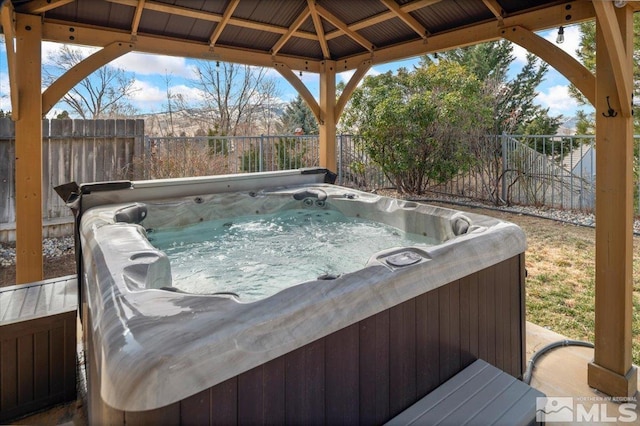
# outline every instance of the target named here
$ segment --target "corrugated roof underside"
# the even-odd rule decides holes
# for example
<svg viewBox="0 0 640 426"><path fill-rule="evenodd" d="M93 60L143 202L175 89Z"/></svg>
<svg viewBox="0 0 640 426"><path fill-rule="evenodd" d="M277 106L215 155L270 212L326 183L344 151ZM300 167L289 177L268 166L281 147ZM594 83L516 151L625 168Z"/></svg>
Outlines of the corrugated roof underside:
<svg viewBox="0 0 640 426"><path fill-rule="evenodd" d="M300 56L302 52L305 52L303 56L306 57L322 59L323 55L320 45L317 41L294 37L292 37L282 48L279 53L286 55L293 56Z"/></svg>
<svg viewBox="0 0 640 426"><path fill-rule="evenodd" d="M331 58L337 60L365 52L368 50L348 35L334 33L341 24L349 26L378 49L418 40L422 36L393 13L381 1L365 0L322 0L315 3L321 16L326 9L330 15L320 17L324 35L329 37L328 44ZM308 7L307 0L240 0L232 15L232 20L227 24L215 44L222 46L269 53L274 45ZM144 8L138 28L138 33L180 39L190 42L207 43L232 0L217 1L201 0L154 0L155 5L177 7L176 14L153 10L149 7ZM136 7L105 0L82 0L69 3L46 12L44 18L69 22L69 25L88 25L123 31L131 31ZM495 21L495 17L482 0L444 0L409 12L431 35L478 23ZM294 34L277 53L311 59L324 59L319 41L303 37L298 37ZM567 10L571 9L571 2L558 0L496 0L508 16L555 4L567 4ZM308 32L315 35L316 29L312 17L308 16L296 31ZM398 5L416 4L414 0L395 0ZM331 22L334 16L341 23ZM246 27L242 27L242 22L251 23ZM20 3L16 1L16 10L20 9ZM192 16L200 13L209 16Z"/></svg>
<svg viewBox="0 0 640 426"><path fill-rule="evenodd" d="M276 33L262 31L245 28L232 25L227 25L224 29L217 43L220 45L235 46L245 49L258 50L268 52L279 39L280 35Z"/></svg>
<svg viewBox="0 0 640 426"><path fill-rule="evenodd" d="M352 55L366 52L365 48L351 38L345 35L344 35L328 41L328 44L332 59L334 59Z"/></svg>
<svg viewBox="0 0 640 426"><path fill-rule="evenodd" d="M359 31L359 33L373 44L376 48L380 48L396 44L400 42L412 40L421 38L421 35L417 34L413 29L406 25L403 21L398 18L393 18L369 27L367 27Z"/></svg>
<svg viewBox="0 0 640 426"><path fill-rule="evenodd" d="M464 26L471 23L494 19L494 15L485 7L483 3L475 0L453 0L449 1L442 1L431 6L411 13L429 32L433 34L454 29L460 26Z"/></svg>

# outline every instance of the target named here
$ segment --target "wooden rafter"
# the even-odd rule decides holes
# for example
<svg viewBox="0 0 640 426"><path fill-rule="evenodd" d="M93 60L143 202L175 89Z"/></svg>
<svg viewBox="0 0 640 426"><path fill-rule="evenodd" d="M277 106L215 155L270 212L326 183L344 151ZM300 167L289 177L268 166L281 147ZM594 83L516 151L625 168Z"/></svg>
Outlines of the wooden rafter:
<svg viewBox="0 0 640 426"><path fill-rule="evenodd" d="M39 14L48 11L75 1L76 0L35 0L29 2L22 7L20 9L22 13L35 14Z"/></svg>
<svg viewBox="0 0 640 426"><path fill-rule="evenodd" d="M323 54L323 57L326 59L330 58L330 53L321 19L317 9L318 7L315 2L315 0L307 0L307 2L314 25Z"/></svg>
<svg viewBox="0 0 640 426"><path fill-rule="evenodd" d="M215 54L210 51L208 43L199 43L138 33L136 44L136 51L184 57L215 59L252 65L270 67L275 62L282 62L292 69L318 73L320 69L319 61L306 58L274 55L270 52L265 52L248 49L234 49L217 46ZM502 38L501 29L494 20L446 32L430 35L428 46L422 39L399 45L376 49L374 54L368 51L351 56L340 61L340 71L355 69L364 61L371 60L373 65L389 62L403 58L470 45ZM525 28L539 30L577 23L595 18L595 12L591 1L572 2L572 17L570 21L565 20L566 12L564 4L554 6L504 18L505 27L518 26ZM125 31L121 32L77 24L74 32L76 43L94 46L105 46L115 41L128 39L129 33ZM68 27L65 23L45 19L43 25L43 36L45 40L65 43L68 42ZM145 9L150 5L146 0ZM286 33L286 27L280 34Z"/></svg>
<svg viewBox="0 0 640 426"><path fill-rule="evenodd" d="M363 20L353 23L347 27L352 31L358 31L385 21L395 16L393 12L389 11L385 11ZM400 8L401 12L408 13L440 2L444 0L418 0L402 6ZM329 40L342 35L340 29L327 34Z"/></svg>
<svg viewBox="0 0 640 426"><path fill-rule="evenodd" d="M330 12L319 5L316 5L316 9L321 16L335 26L341 31L349 37L358 43L366 49L371 52L375 47L370 41L365 38L355 31L351 29L342 21Z"/></svg>
<svg viewBox="0 0 640 426"><path fill-rule="evenodd" d="M484 4L492 13L498 20L502 21L504 13L504 11L502 7L498 2L497 0L482 0Z"/></svg>
<svg viewBox="0 0 640 426"><path fill-rule="evenodd" d="M217 41L225 27L229 22L235 10L239 3L239 0L232 0L229 4L224 13L220 22L216 26L209 39L209 46L214 47Z"/></svg>
<svg viewBox="0 0 640 426"><path fill-rule="evenodd" d="M172 56L196 58L211 60L222 60L226 62L231 62L257 66L271 67L274 61L286 63L291 69L302 70L319 73L319 61L312 61L302 58L295 58L283 56L275 56L268 53L247 49L232 49L217 45L214 53L207 43L199 43L187 42L177 39L160 37L138 33L135 43L135 51L140 52ZM91 46L105 46L119 40L128 40L130 36L126 31L115 31L92 27L85 27L76 25L74 35L78 43ZM68 38L67 26L61 25L57 22L49 22L45 21L43 25L43 36L46 41L67 42Z"/></svg>
<svg viewBox="0 0 640 426"><path fill-rule="evenodd" d="M15 12L12 3L7 0L2 6L0 12L0 21L2 25L4 34L6 49L8 70L10 86L11 107L12 117L13 121L19 119L19 101L17 80L16 59L16 53L14 41L16 36L15 20Z"/></svg>
<svg viewBox="0 0 640 426"><path fill-rule="evenodd" d="M613 4L609 2L594 1L593 4L598 19L598 23L602 28L602 32L607 45L607 50L613 71L619 99L621 112L624 116L629 117L632 113L632 79L630 73L625 72L624 68L631 69L632 52L627 52L624 47L624 43L622 38Z"/></svg>
<svg viewBox="0 0 640 426"><path fill-rule="evenodd" d="M409 3L403 6L402 10L406 12L410 12L416 10L426 7L427 7L440 2L444 0L418 0Z"/></svg>
<svg viewBox="0 0 640 426"><path fill-rule="evenodd" d="M495 21L491 21L442 33L433 34L429 36L429 42L426 46L423 40L417 40L401 45L377 49L373 57L368 53L360 53L344 60L340 65L345 69L352 69L356 67L363 61L372 58L374 64L384 63L408 57L416 56L430 52L445 51L457 47L463 47L489 41L498 40L503 37L502 28L497 26ZM504 18L504 27L519 26L526 28L534 28L538 30L552 28L571 23L576 23L592 19L595 15L592 3L587 1L572 3L572 18L568 23L565 18L566 14L565 5L559 5L545 9L541 9L515 16L508 16ZM544 21L544 26L539 25Z"/></svg>
<svg viewBox="0 0 640 426"><path fill-rule="evenodd" d="M286 33L282 35L278 41L274 45L271 50L271 54L277 54L280 50L286 43L296 32L301 25L306 21L311 13L307 5L303 11L290 26Z"/></svg>
<svg viewBox="0 0 640 426"><path fill-rule="evenodd" d="M132 29L131 33L134 38L137 34L138 29L145 3L145 0L139 0L138 4L137 4L134 16L132 23Z"/></svg>
<svg viewBox="0 0 640 426"><path fill-rule="evenodd" d="M422 38L426 38L428 33L424 26L423 26L414 18L409 13L402 10L395 0L380 0L392 13L400 19Z"/></svg>
<svg viewBox="0 0 640 426"><path fill-rule="evenodd" d="M145 9L153 11L176 15L177 16L188 17L217 23L222 21L223 16L219 14L194 10L183 7L164 4L151 1L145 1ZM277 34L285 34L288 28L268 24L231 17L227 23L244 28L270 32ZM299 31L295 33L295 37L313 40L317 40L317 36L309 32ZM137 6L137 0L106 0L115 3L135 7Z"/></svg>

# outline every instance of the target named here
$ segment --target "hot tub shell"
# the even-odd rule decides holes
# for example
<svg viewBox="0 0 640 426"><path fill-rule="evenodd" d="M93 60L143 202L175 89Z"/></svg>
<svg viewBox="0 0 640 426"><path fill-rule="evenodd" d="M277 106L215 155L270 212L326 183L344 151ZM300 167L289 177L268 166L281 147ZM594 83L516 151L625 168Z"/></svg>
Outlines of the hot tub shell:
<svg viewBox="0 0 640 426"><path fill-rule="evenodd" d="M308 170L81 186L76 202L82 283L81 299L88 378L89 422L144 423L159 419L164 423L380 423L389 419L480 357L518 378L524 370L524 233L515 225L479 215L383 197L329 184L326 169ZM160 289L168 285L170 266L166 256L147 241L145 228L180 224L228 215L266 213L302 202L311 198L310 208L335 208L345 213L383 222L411 232L424 232L442 242L436 246L391 248L372 256L366 267L333 280L310 280L253 303L242 303L232 297L175 293ZM407 254L417 262L403 267L388 259ZM313 201L326 196L326 205L316 206Z"/></svg>

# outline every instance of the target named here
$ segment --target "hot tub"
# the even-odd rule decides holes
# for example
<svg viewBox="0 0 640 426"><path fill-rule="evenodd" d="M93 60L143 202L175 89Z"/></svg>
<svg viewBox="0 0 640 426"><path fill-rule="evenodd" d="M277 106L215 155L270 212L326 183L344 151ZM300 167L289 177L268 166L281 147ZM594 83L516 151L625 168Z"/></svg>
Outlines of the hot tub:
<svg viewBox="0 0 640 426"><path fill-rule="evenodd" d="M379 423L388 420L479 357L519 378L524 370L524 234L516 225L479 215L380 196L330 184L331 174L323 169L293 171L151 181L92 184L80 186L75 200L82 282L81 296L88 379L89 423L147 423L160 420L165 423ZM376 250L363 264L348 272L312 277L256 299L217 290L211 294L191 293L175 288L170 258L153 244L153 234L159 230L215 220L251 215L259 216L292 211L332 212L390 225L403 232L430 238L430 242Z"/></svg>

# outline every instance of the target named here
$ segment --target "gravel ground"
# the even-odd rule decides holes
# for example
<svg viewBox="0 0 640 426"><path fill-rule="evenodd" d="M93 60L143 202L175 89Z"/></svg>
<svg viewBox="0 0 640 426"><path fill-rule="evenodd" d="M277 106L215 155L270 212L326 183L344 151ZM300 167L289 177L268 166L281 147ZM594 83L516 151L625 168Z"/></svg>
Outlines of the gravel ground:
<svg viewBox="0 0 640 426"><path fill-rule="evenodd" d="M74 253L74 240L72 236L56 238L48 238L43 240L43 256L46 258L57 258L65 255ZM15 244L8 244L0 243L0 267L8 267L15 264Z"/></svg>
<svg viewBox="0 0 640 426"><path fill-rule="evenodd" d="M497 207L484 203L471 201L467 199L463 198L440 196L431 196L422 198L407 197L411 200L427 202L437 202L451 204L457 208L464 210L464 206L470 206L532 216L584 226L595 227L595 215L591 213L585 213L574 211L561 210L548 208L538 208L527 206L509 206ZM45 258L56 258L74 253L74 245L73 236L58 238L51 238L43 240L43 254ZM8 267L15 264L15 246L11 244L6 244L0 243L0 267ZM634 223L634 234L640 235L640 220L636 219ZM395 192L391 190L380 190L378 193L392 196L396 196Z"/></svg>

